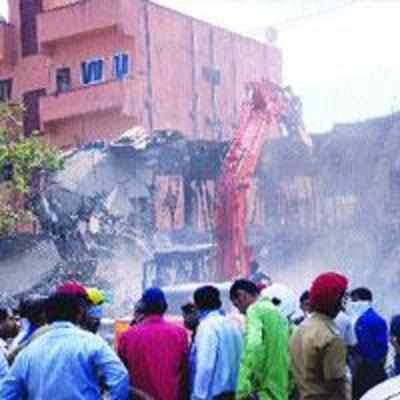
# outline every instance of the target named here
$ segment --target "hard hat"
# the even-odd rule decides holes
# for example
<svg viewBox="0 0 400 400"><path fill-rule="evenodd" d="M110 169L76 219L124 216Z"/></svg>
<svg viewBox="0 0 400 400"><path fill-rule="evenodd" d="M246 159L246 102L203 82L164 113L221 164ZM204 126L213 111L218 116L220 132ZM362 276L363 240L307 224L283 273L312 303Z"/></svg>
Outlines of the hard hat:
<svg viewBox="0 0 400 400"><path fill-rule="evenodd" d="M105 302L105 296L103 291L97 288L93 288L88 288L86 289L87 295L89 299L93 305L99 305Z"/></svg>
<svg viewBox="0 0 400 400"><path fill-rule="evenodd" d="M262 290L261 296L269 299L279 310L284 317L289 318L296 312L296 297L294 291L290 289L290 288L283 284L276 283Z"/></svg>

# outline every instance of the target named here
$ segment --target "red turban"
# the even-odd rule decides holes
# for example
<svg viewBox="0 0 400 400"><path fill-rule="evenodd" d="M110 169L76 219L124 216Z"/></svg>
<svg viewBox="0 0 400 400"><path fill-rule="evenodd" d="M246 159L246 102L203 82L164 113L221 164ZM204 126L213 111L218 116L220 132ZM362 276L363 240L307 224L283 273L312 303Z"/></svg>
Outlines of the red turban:
<svg viewBox="0 0 400 400"><path fill-rule="evenodd" d="M310 304L313 309L328 314L334 310L340 297L344 294L347 288L348 282L347 278L343 275L331 272L319 275L314 281L310 290Z"/></svg>
<svg viewBox="0 0 400 400"><path fill-rule="evenodd" d="M71 294L80 296L87 297L87 293L85 287L78 282L74 281L67 281L62 285L57 288L56 292L62 294Z"/></svg>

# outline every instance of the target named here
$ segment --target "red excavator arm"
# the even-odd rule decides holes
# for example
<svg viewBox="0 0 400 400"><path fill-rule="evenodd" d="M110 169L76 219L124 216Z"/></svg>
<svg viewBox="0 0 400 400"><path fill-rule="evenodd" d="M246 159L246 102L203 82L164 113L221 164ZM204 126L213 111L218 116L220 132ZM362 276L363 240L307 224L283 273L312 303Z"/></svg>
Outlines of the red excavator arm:
<svg viewBox="0 0 400 400"><path fill-rule="evenodd" d="M239 125L235 133L229 149L223 161L221 172L217 181L216 194L216 230L218 279L222 281L232 279L238 276L244 277L248 275L251 252L246 240L246 234L247 192L261 152L266 139L279 129L281 122L289 129L295 130L293 122L296 118L290 117L291 105L290 99L291 95L290 89L286 90L271 82L264 80L260 82L254 82L247 85L248 99L243 103L240 116ZM285 122L290 120L290 124Z"/></svg>

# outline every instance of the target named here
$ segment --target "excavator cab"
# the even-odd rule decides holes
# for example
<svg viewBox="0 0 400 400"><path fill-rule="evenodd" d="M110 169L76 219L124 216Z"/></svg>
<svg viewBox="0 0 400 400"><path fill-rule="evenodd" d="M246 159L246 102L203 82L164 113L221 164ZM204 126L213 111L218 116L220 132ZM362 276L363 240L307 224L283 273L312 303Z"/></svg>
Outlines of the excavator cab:
<svg viewBox="0 0 400 400"><path fill-rule="evenodd" d="M215 256L216 252L216 246L212 244L198 244L196 245L181 245L166 249L157 251L154 255L152 259L144 264L143 283L143 288L154 286L163 287L171 286L190 283L205 282L210 282L215 280L216 270Z"/></svg>

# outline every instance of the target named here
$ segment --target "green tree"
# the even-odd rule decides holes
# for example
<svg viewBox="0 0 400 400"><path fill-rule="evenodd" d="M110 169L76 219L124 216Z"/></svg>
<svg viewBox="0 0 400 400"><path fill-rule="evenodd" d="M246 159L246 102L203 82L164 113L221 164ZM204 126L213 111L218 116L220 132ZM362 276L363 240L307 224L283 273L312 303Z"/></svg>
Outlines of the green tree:
<svg viewBox="0 0 400 400"><path fill-rule="evenodd" d="M0 103L0 237L12 233L17 223L26 223L32 220L32 214L30 206L19 200L26 198L31 193L33 178L36 173L43 170L52 171L62 168L63 163L62 161L61 152L44 143L40 138L38 132L34 132L31 137L25 137L23 133L23 126L22 122L23 108L20 104Z"/></svg>

